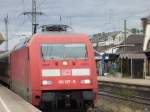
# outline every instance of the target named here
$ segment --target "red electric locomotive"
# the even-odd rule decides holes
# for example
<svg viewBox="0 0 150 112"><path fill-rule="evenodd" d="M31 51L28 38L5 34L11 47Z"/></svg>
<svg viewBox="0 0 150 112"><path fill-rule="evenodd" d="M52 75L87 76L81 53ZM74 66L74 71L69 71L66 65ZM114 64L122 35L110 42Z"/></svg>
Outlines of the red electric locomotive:
<svg viewBox="0 0 150 112"><path fill-rule="evenodd" d="M97 93L97 81L96 68L94 58L94 53L92 45L87 35L83 34L75 34L64 32L57 32L52 33L48 32L39 33L35 34L32 38L24 42L21 46L19 45L15 49L10 55L10 76L9 74L10 80L10 88L25 99L34 105L38 106L42 109L49 108L55 109L64 108L64 109L69 108L82 108L84 109L90 106L94 106L94 103L96 99Z"/></svg>

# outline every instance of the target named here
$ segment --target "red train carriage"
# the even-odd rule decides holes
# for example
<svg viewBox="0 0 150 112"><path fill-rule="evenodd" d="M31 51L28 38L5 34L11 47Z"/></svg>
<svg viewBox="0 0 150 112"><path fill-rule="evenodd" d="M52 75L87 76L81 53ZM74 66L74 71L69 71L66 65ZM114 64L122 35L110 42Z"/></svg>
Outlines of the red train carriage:
<svg viewBox="0 0 150 112"><path fill-rule="evenodd" d="M34 105L44 109L48 107L53 108L71 108L69 107L78 108L84 108L88 106L93 106L96 99L97 91L97 83L96 68L94 58L93 48L91 43L87 35L81 34L77 34L57 33L59 34L51 33L40 33L42 34L37 34L33 36L30 40L26 41L20 46L16 47L14 51L10 55L10 85L11 89L20 95L25 99Z"/></svg>

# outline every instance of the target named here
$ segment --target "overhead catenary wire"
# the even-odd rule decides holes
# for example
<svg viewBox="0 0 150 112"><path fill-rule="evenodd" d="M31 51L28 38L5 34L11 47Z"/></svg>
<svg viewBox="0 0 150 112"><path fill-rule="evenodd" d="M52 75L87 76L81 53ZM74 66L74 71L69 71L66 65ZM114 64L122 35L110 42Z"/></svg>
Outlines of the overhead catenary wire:
<svg viewBox="0 0 150 112"><path fill-rule="evenodd" d="M121 24L124 19L127 19L128 21L129 26L134 27L133 25L129 25L132 23L130 22L131 20L133 24L133 20L137 20L141 18L140 17L147 15L145 14L149 14L149 13L148 9L144 9L144 11L142 8L142 10L138 12L139 11L135 11L134 13L134 11L130 14L126 16L125 14L124 16L120 18L119 15L115 14L115 10L113 10L113 14L112 15L110 11L110 17L109 15L110 20L106 19L105 21L101 16L102 15L96 15L91 17L89 14L89 16L87 15L72 15L72 16L63 14L59 14L55 15L57 16L58 19L59 17L61 15L62 19L62 23L64 18L64 21L70 21L68 20L72 21L69 23L74 24L74 21L76 25L76 21L79 21L85 18L88 18L91 23L93 22L90 20L97 21L98 21L98 19L104 21L102 22L97 23L100 25L94 25L94 28L103 26L103 23L107 28L105 28L106 30L111 28L110 27L109 28L108 26L112 25L114 28L120 25L120 26L123 24ZM41 7L41 6L46 4L47 2L47 0L38 0L38 2L37 7ZM26 6L25 8L26 5L23 4L25 4L25 0L22 0L23 8L24 12L26 10ZM84 25L84 22L83 22L79 25L82 25L82 23L84 27L85 26L87 25ZM48 17L51 17L51 15L48 15ZM92 24L87 24L89 26ZM78 20L75 19L78 18ZM56 20L60 21L59 20L59 19ZM97 17L97 20L96 19Z"/></svg>

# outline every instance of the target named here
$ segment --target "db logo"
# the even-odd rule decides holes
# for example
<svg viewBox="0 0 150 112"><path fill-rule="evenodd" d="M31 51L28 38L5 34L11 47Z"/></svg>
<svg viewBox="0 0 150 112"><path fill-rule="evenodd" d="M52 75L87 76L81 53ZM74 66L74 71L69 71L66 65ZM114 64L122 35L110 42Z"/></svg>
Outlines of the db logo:
<svg viewBox="0 0 150 112"><path fill-rule="evenodd" d="M71 69L62 69L61 71L61 75L64 76L70 76L71 74Z"/></svg>

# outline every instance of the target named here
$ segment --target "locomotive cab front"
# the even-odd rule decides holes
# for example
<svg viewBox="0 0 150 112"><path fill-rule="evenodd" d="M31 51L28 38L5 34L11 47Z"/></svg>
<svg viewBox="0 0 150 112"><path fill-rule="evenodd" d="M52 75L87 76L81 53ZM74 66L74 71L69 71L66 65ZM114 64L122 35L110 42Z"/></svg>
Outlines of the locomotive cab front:
<svg viewBox="0 0 150 112"><path fill-rule="evenodd" d="M96 98L97 92L96 65L95 67L94 55L92 45L86 35L69 35L71 34L65 35L43 35L39 34L41 35L35 35L34 39L36 43L31 45L30 51L31 59L33 63L32 63L31 67L32 67L31 71L32 77L32 83L35 82L32 86L33 93L32 94L32 101L34 105L38 105L42 108L47 107L60 109L58 108L86 108L89 106L94 106L94 102ZM36 50L37 52L34 51Z"/></svg>

